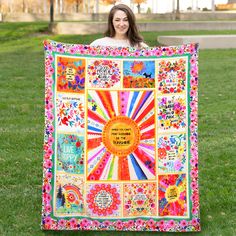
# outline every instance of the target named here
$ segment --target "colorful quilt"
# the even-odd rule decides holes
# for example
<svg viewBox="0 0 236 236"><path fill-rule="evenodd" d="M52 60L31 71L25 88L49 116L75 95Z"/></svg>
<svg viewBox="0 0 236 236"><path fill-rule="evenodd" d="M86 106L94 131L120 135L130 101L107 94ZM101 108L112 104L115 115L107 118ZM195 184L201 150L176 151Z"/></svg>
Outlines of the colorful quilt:
<svg viewBox="0 0 236 236"><path fill-rule="evenodd" d="M48 40L44 42L45 52L45 132L44 139L42 228L46 230L112 230L135 231L168 231L175 232L200 231L199 207L197 129L198 83L198 44L192 44L170 47L156 47L139 50L129 48L93 47L86 45L60 43Z"/></svg>

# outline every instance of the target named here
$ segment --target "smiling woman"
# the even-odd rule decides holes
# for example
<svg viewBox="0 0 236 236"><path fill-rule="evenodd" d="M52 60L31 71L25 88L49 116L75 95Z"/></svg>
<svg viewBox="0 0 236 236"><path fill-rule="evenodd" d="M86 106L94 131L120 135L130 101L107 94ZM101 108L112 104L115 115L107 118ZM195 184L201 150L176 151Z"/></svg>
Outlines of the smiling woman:
<svg viewBox="0 0 236 236"><path fill-rule="evenodd" d="M114 37L116 39L126 39L126 34L129 28L129 23L128 18L125 12L121 10L117 10L114 15L112 21L114 29L116 33Z"/></svg>
<svg viewBox="0 0 236 236"><path fill-rule="evenodd" d="M143 41L143 37L139 34L134 14L130 8L127 5L123 4L118 4L113 7L110 12L108 18L108 25L105 34L106 37L102 38L96 40L91 43L91 46L103 46L124 47L135 47L137 48L148 47Z"/></svg>

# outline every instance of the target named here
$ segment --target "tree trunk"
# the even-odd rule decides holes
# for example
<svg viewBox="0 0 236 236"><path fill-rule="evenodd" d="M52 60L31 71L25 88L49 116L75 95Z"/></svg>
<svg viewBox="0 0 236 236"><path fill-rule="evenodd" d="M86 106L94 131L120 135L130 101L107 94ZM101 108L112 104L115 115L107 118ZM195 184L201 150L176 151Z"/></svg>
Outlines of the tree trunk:
<svg viewBox="0 0 236 236"><path fill-rule="evenodd" d="M9 5L10 13L13 13L13 4L11 0L10 2L10 7Z"/></svg>
<svg viewBox="0 0 236 236"><path fill-rule="evenodd" d="M88 12L86 12L90 14L90 0L88 0L87 4Z"/></svg>
<svg viewBox="0 0 236 236"><path fill-rule="evenodd" d="M47 4L47 0L44 0L43 3L43 13L47 14L48 12Z"/></svg>
<svg viewBox="0 0 236 236"><path fill-rule="evenodd" d="M138 10L139 15L141 11L140 10L140 6L139 2L137 6Z"/></svg>
<svg viewBox="0 0 236 236"><path fill-rule="evenodd" d="M180 4L179 0L177 0L176 14L176 20L179 20L180 18Z"/></svg>
<svg viewBox="0 0 236 236"><path fill-rule="evenodd" d="M176 12L179 13L180 13L180 9L179 0L177 0L177 5Z"/></svg>
<svg viewBox="0 0 236 236"><path fill-rule="evenodd" d="M54 20L54 0L50 0L50 22L51 24Z"/></svg>
<svg viewBox="0 0 236 236"><path fill-rule="evenodd" d="M60 14L63 13L64 10L63 7L64 9L63 4L64 4L63 0L60 0Z"/></svg>
<svg viewBox="0 0 236 236"><path fill-rule="evenodd" d="M22 12L25 13L25 0L23 0L22 3Z"/></svg>
<svg viewBox="0 0 236 236"><path fill-rule="evenodd" d="M86 13L86 5L85 0L83 0L83 13Z"/></svg>
<svg viewBox="0 0 236 236"><path fill-rule="evenodd" d="M96 12L98 15L99 11L99 0L96 0Z"/></svg>
<svg viewBox="0 0 236 236"><path fill-rule="evenodd" d="M58 14L58 0L55 0L55 14Z"/></svg>
<svg viewBox="0 0 236 236"><path fill-rule="evenodd" d="M175 13L175 0L172 0L172 13Z"/></svg>
<svg viewBox="0 0 236 236"><path fill-rule="evenodd" d="M76 13L80 12L79 11L79 0L76 0Z"/></svg>
<svg viewBox="0 0 236 236"><path fill-rule="evenodd" d="M211 3L212 7L212 9L211 7L212 11L215 11L215 0L213 0L211 1L212 5Z"/></svg>

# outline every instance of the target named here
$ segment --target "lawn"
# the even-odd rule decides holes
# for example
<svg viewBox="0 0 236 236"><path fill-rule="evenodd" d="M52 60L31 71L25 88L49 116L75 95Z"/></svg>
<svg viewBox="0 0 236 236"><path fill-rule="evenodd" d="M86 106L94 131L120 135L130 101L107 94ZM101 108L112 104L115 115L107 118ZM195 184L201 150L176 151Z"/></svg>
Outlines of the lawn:
<svg viewBox="0 0 236 236"><path fill-rule="evenodd" d="M126 236L137 235L157 235L157 233L131 232L72 232L64 233L44 232L40 230L41 210L41 195L44 123L44 63L43 40L48 38L62 42L87 44L102 35L70 36L48 35L46 23L0 23L0 132L0 164L1 168L0 177L0 197L1 201L0 220L0 235L82 235L86 236L95 235L101 236L112 235L122 235ZM236 150L236 97L235 90L236 68L236 50L200 50L199 69L200 67L199 90L199 173L202 232L195 235L231 236L236 235L236 211L235 182L236 176L235 172L236 166L235 156ZM157 45L156 41L157 35L186 34L236 34L236 31L187 31L183 32L147 32L142 34L150 46ZM158 233L158 235L179 235L183 234Z"/></svg>

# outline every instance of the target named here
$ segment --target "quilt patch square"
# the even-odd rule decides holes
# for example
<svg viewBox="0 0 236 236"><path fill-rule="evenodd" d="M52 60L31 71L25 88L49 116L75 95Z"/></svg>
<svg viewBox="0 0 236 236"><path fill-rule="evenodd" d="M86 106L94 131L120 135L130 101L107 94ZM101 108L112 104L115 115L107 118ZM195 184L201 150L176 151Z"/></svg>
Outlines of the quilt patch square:
<svg viewBox="0 0 236 236"><path fill-rule="evenodd" d="M92 59L88 61L87 76L88 74L88 86L94 88L114 88L120 87L121 69L121 62L117 60L105 60Z"/></svg>
<svg viewBox="0 0 236 236"><path fill-rule="evenodd" d="M57 136L57 170L60 171L64 171L69 173L82 174L84 173L84 137L73 134L67 134L59 133Z"/></svg>
<svg viewBox="0 0 236 236"><path fill-rule="evenodd" d="M124 204L123 202L124 209L123 209L125 218L126 217L149 216L156 216L157 214L157 205L156 201L157 189L156 183L152 183L148 182L150 183L132 184L124 184Z"/></svg>
<svg viewBox="0 0 236 236"><path fill-rule="evenodd" d="M58 131L67 132L78 132L83 134L84 132L84 96L80 95L69 95L62 93L64 94L58 94L56 101L56 106L57 110L56 114L57 120Z"/></svg>
<svg viewBox="0 0 236 236"><path fill-rule="evenodd" d="M118 184L88 184L87 191L87 213L89 216L106 217L116 217L121 216L121 186Z"/></svg>
<svg viewBox="0 0 236 236"><path fill-rule="evenodd" d="M69 57L58 57L57 60L57 71L56 69L57 75L57 91L63 92L82 93L83 93L85 82L85 61L84 59L76 58L76 59Z"/></svg>
<svg viewBox="0 0 236 236"><path fill-rule="evenodd" d="M159 207L159 215L162 216L186 216L187 214L187 201L186 194L187 196L186 189L186 174L170 174L168 175L159 175L158 183Z"/></svg>
<svg viewBox="0 0 236 236"><path fill-rule="evenodd" d="M173 172L186 171L187 157L187 149L186 136L183 132L182 134L160 135L158 138L158 171L161 173L169 173Z"/></svg>
<svg viewBox="0 0 236 236"><path fill-rule="evenodd" d="M184 96L182 95L173 95L169 96L164 96L158 97L158 127L162 132L169 131L178 131L180 132L185 130L187 125L186 112L187 107L186 106L186 100Z"/></svg>
<svg viewBox="0 0 236 236"><path fill-rule="evenodd" d="M45 52L45 117L42 206L42 230L88 230L180 232L200 231L200 215L198 177L198 119L197 115L198 103L198 44L190 44L171 47L157 47L141 49L128 48L94 47L88 45L68 44L48 40L44 42Z"/></svg>
<svg viewBox="0 0 236 236"><path fill-rule="evenodd" d="M55 198L54 204L55 214L59 216L68 216L79 215L83 214L84 210L84 199L83 195L84 187L84 183L82 178L78 176L67 174L58 174L56 179L55 194L54 198Z"/></svg>
<svg viewBox="0 0 236 236"><path fill-rule="evenodd" d="M186 80L187 76L188 66L186 58L182 58L181 56L180 58L176 57L178 58L164 59L158 62L158 89L161 94L177 93L181 93L185 91L186 87Z"/></svg>
<svg viewBox="0 0 236 236"><path fill-rule="evenodd" d="M155 70L155 61L153 60L124 60L123 63L123 82L124 88L154 88L155 86L155 79L156 75Z"/></svg>

